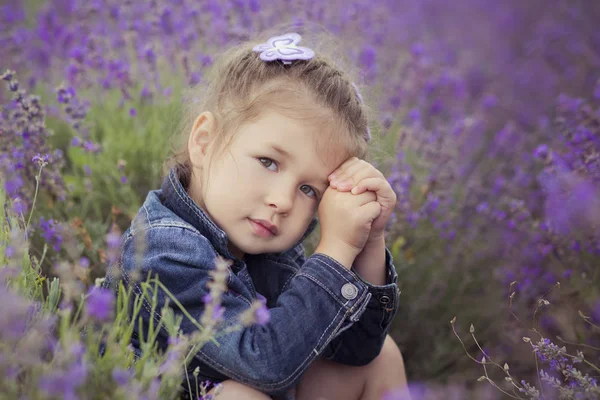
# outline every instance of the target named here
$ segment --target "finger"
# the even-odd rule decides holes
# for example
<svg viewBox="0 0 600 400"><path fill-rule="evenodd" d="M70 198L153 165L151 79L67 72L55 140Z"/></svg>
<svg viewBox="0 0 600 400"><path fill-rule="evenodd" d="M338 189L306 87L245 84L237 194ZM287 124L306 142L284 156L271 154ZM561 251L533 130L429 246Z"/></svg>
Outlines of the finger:
<svg viewBox="0 0 600 400"><path fill-rule="evenodd" d="M382 173L370 164L365 162L362 168L356 169L353 174L347 177L343 178L337 185L336 189L342 191L350 190L354 188L358 183L368 178L381 179L385 181L385 178Z"/></svg>
<svg viewBox="0 0 600 400"><path fill-rule="evenodd" d="M345 170L351 165L359 160L357 157L352 157L348 159L343 163L334 171L328 177L330 181L331 181L338 177L342 175Z"/></svg>
<svg viewBox="0 0 600 400"><path fill-rule="evenodd" d="M373 222L381 213L382 208L380 204L378 202L374 201L361 206L361 210L364 214L363 215L367 218L369 222Z"/></svg>
<svg viewBox="0 0 600 400"><path fill-rule="evenodd" d="M396 202L396 195L387 181L383 178L378 177L374 178L371 177L363 179L357 183L355 187L352 189L351 193L356 195L361 194L367 191L370 191L375 193L377 197L377 201L383 206L388 206Z"/></svg>
<svg viewBox="0 0 600 400"><path fill-rule="evenodd" d="M383 178L383 174L369 163L361 159L360 162L353 164L346 169L343 175L339 176L334 182L336 189L344 191L352 189L357 183L366 178L371 177L379 177Z"/></svg>
<svg viewBox="0 0 600 400"><path fill-rule="evenodd" d="M353 195L349 193L346 195L350 196L350 200L355 204L362 206L370 202L377 202L377 196L374 192L370 191L367 191L363 193L358 195Z"/></svg>

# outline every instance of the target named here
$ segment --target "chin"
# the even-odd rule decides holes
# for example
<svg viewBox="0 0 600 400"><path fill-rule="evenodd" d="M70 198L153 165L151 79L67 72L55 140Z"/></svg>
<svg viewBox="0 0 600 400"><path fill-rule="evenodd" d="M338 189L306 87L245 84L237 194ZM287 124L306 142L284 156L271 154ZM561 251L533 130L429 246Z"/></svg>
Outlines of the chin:
<svg viewBox="0 0 600 400"><path fill-rule="evenodd" d="M271 244L269 245L263 245L253 246L251 245L240 247L240 250L246 254L257 255L267 253L279 253L289 249L292 246L287 247L280 245Z"/></svg>

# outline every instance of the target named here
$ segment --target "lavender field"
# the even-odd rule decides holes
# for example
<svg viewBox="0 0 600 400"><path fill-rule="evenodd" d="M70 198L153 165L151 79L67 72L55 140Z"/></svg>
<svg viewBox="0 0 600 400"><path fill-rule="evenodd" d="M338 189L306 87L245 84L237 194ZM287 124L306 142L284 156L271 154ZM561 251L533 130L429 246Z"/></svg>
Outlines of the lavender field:
<svg viewBox="0 0 600 400"><path fill-rule="evenodd" d="M600 78L600 2L581 0L456 0L263 1L259 0L87 0L4 0L0 5L0 167L2 212L0 235L0 392L11 398L176 398L188 346L204 344L210 336L174 339L167 354L159 354L149 343L142 362L133 365L128 342L133 324L125 318L126 301L138 302L130 292L116 298L93 286L112 260L119 237L137 211L149 190L160 187L164 162L174 146L183 105L196 100L193 88L202 83L214 59L229 45L282 23L302 34L321 27L340 39L340 49L362 75L361 92L371 108L372 160L385 174L398 196L397 211L386 236L399 275L400 307L391 332L403 353L414 399L562 398L600 399ZM176 338L178 317L165 310L163 324ZM109 350L101 356L97 348L102 340ZM390 392L386 400L400 400L402 394ZM150 294L160 283L146 282Z"/></svg>

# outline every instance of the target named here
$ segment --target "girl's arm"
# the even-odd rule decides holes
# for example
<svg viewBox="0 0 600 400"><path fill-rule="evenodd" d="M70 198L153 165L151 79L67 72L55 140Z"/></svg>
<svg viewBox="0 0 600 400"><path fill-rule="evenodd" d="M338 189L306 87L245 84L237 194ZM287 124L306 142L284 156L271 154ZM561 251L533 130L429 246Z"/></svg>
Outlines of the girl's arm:
<svg viewBox="0 0 600 400"><path fill-rule="evenodd" d="M362 274L358 274L365 284L372 295L364 312L359 320L353 324L351 328L343 332L331 342L324 354L330 360L349 365L359 366L368 364L378 356L380 352L394 317L397 313L399 300L399 290L396 284L397 276L389 250L383 248L382 252L385 263L384 273L385 279L382 285L374 285L362 278ZM353 270L357 267L355 263Z"/></svg>
<svg viewBox="0 0 600 400"><path fill-rule="evenodd" d="M380 249L382 258L372 257L372 263L367 265L369 258L365 257L360 260L358 256L352 268L367 287L371 297L364 312L358 320L332 340L323 353L324 356L333 361L348 365L360 366L368 364L378 356L384 343L385 338L398 309L399 297L399 290L396 284L398 278L390 251L383 245ZM382 275L383 282L379 281L374 284L361 273L356 271L361 266L363 271L369 268L378 271L377 276ZM301 265L306 260L301 251L295 251L297 263ZM365 263L359 265L359 261Z"/></svg>

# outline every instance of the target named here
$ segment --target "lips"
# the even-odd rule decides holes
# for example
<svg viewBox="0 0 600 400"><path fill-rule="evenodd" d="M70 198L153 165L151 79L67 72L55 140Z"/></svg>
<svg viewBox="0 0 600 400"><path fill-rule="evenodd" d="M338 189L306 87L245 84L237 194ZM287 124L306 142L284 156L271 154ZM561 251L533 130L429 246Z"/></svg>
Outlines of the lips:
<svg viewBox="0 0 600 400"><path fill-rule="evenodd" d="M269 222L265 220L257 219L250 219L252 222L263 227L263 228L267 230L274 236L278 234L278 230L277 226L272 224Z"/></svg>

